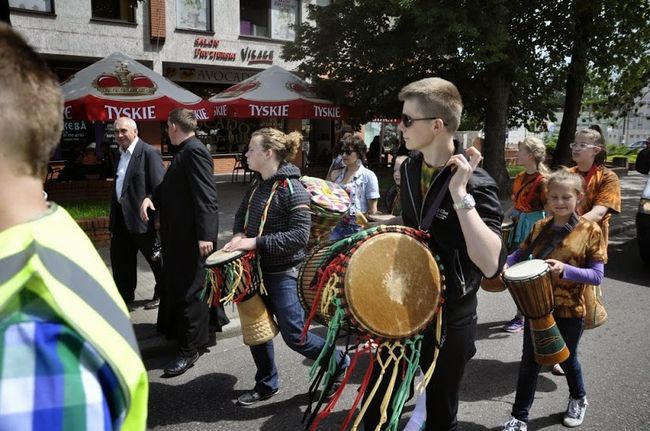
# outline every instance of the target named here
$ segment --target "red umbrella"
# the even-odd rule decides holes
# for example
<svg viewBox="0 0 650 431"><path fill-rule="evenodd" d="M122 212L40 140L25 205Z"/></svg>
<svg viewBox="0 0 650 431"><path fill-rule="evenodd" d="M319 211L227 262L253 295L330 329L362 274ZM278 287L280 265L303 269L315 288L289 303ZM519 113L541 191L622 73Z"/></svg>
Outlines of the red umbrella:
<svg viewBox="0 0 650 431"><path fill-rule="evenodd" d="M170 111L180 107L194 110L198 120L203 121L212 119L209 103L193 93L184 89L133 59L121 53L114 53L76 73L62 84L61 89L65 99L65 108L64 115L66 120L113 121L122 116L138 121L165 121Z"/></svg>
<svg viewBox="0 0 650 431"><path fill-rule="evenodd" d="M231 118L277 118L300 119L341 119L347 117L347 109L337 106L333 102L319 98L314 92L310 84L291 73L278 66L273 66L225 90L209 99L213 106L213 113L215 117Z"/></svg>

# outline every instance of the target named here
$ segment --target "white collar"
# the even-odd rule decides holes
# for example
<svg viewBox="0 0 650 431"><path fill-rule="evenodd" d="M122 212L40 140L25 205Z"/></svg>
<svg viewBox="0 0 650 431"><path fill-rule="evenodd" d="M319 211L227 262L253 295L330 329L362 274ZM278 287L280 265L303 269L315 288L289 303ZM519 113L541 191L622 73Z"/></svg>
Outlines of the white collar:
<svg viewBox="0 0 650 431"><path fill-rule="evenodd" d="M140 138L136 137L125 151L120 146L120 150L121 154L125 154L127 152L130 154L128 155L132 155L135 147L139 139Z"/></svg>

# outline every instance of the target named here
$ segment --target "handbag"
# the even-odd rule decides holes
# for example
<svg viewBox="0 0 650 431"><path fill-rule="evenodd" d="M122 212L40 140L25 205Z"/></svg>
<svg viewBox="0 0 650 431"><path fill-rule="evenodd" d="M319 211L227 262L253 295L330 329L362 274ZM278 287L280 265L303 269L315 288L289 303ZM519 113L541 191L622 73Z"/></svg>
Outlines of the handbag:
<svg viewBox="0 0 650 431"><path fill-rule="evenodd" d="M583 295L585 306L584 329L593 329L603 325L606 321L608 316L604 306L601 286L589 285L585 288Z"/></svg>

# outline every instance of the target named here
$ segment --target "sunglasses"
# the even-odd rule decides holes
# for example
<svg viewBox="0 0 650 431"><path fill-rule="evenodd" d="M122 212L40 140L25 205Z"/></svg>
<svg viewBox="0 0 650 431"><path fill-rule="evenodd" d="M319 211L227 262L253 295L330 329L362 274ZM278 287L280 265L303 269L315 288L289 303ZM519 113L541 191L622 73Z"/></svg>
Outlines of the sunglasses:
<svg viewBox="0 0 650 431"><path fill-rule="evenodd" d="M583 150L587 148L593 148L597 147L596 145L580 143L581 144L573 143L572 143L568 146L572 149L578 149Z"/></svg>
<svg viewBox="0 0 650 431"><path fill-rule="evenodd" d="M341 155L346 154L346 155L350 155L354 152L355 152L354 150L350 149L344 149L346 150L341 150L340 153Z"/></svg>
<svg viewBox="0 0 650 431"><path fill-rule="evenodd" d="M408 128L416 121L428 120L432 120L439 119L443 121L443 125L447 127L447 123L442 119L443 118L437 117L413 118L408 115L403 113L400 118L402 124L407 128Z"/></svg>

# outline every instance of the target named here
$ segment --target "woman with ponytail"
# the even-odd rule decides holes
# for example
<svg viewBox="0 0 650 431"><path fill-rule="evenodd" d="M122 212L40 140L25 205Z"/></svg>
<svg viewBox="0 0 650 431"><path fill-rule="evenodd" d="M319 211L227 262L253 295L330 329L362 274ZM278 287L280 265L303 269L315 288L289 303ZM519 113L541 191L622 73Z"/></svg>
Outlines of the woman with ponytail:
<svg viewBox="0 0 650 431"><path fill-rule="evenodd" d="M306 257L306 246L309 238L311 222L310 207L310 196L299 180L301 171L290 162L301 148L302 136L298 131L287 134L272 128L264 128L253 132L246 155L250 169L257 173L236 214L233 231L234 236L224 247L224 251L256 250L259 259L263 282L267 293L263 300L269 312L275 317L282 337L290 348L308 358L316 361L325 344L323 338L309 332L303 341L301 335L304 325L304 312L298 298L297 287L298 269ZM273 339L265 343L249 347L258 370L255 376L255 387L238 398L239 405L248 406L276 395L279 391L278 373L274 359ZM341 382L350 359L338 350L338 360L343 362L344 369L336 379Z"/></svg>

